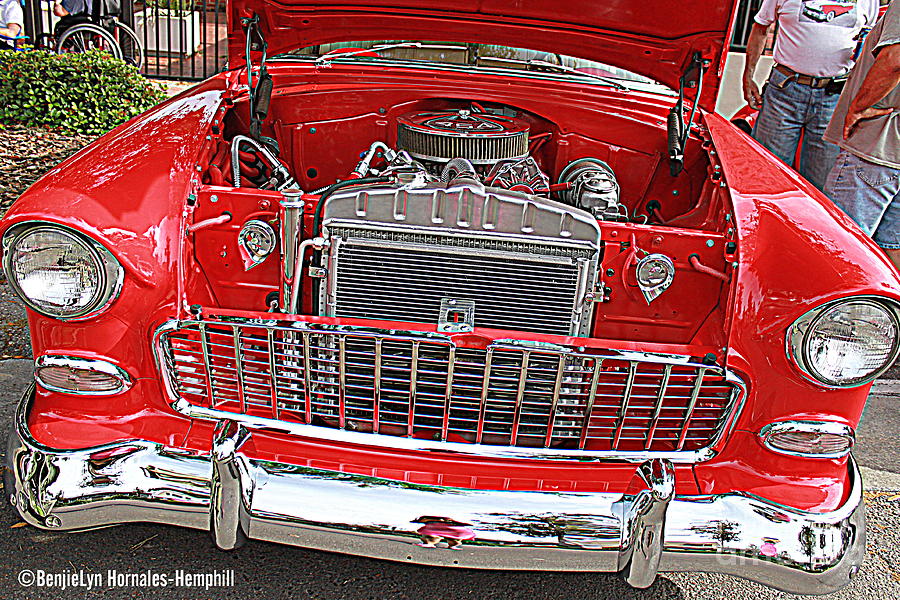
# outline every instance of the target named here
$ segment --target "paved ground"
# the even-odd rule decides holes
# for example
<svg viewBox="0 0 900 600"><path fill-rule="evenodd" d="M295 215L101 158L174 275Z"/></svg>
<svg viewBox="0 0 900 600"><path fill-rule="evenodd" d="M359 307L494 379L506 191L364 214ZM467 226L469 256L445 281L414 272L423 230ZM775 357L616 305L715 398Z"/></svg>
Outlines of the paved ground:
<svg viewBox="0 0 900 600"><path fill-rule="evenodd" d="M358 600L391 598L412 599L501 598L511 600L567 600L579 599L703 600L786 599L795 597L731 577L696 574L669 574L661 576L650 590L637 591L629 588L612 575L481 572L410 566L253 542L235 553L216 551L206 533L156 525L133 525L77 534L49 533L23 526L8 507L0 510L0 596L4 598L83 598L90 599L175 598L198 599L301 598ZM867 512L869 524L868 556L862 571L847 589L829 597L833 600L867 599L878 600L900 599L900 463L896 450L898 423L896 404L900 397L900 382L879 383L870 401L860 434L857 457L865 469ZM53 573L100 573L104 579L111 569L120 573L162 573L174 576L179 569L189 573L234 569L235 585L205 590L201 587L160 589L141 587L71 589L23 587L17 580L25 570ZM8 360L0 362L0 428L7 429L18 396L29 377L30 360Z"/></svg>

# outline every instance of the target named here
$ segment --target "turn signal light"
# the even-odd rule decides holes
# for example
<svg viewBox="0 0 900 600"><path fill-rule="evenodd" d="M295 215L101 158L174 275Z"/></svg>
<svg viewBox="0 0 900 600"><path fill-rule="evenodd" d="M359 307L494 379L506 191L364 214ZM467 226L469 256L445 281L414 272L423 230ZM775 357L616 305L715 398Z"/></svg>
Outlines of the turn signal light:
<svg viewBox="0 0 900 600"><path fill-rule="evenodd" d="M855 437L852 428L844 424L823 422L795 421L786 421L772 424L764 428L760 433L763 443L770 449L774 451L795 456L825 458L836 458L844 456L849 453L854 443Z"/></svg>
<svg viewBox="0 0 900 600"><path fill-rule="evenodd" d="M65 393L93 395L108 395L121 393L131 386L131 379L123 369L105 361L75 357L53 356L44 355L37 360L34 375L36 381L47 390Z"/></svg>

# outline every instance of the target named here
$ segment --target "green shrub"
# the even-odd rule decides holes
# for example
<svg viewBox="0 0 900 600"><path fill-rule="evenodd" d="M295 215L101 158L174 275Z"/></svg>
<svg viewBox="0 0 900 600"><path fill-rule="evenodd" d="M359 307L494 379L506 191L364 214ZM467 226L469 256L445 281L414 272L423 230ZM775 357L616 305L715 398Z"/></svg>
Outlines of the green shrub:
<svg viewBox="0 0 900 600"><path fill-rule="evenodd" d="M152 11L158 11L161 9L169 12L176 16L184 16L194 11L195 5L195 0L146 0L145 4Z"/></svg>
<svg viewBox="0 0 900 600"><path fill-rule="evenodd" d="M66 131L87 134L101 134L153 106L165 98L162 87L143 78L135 68L99 50L94 50L84 53L55 54L39 51L0 51L0 123L30 126L48 126Z"/></svg>

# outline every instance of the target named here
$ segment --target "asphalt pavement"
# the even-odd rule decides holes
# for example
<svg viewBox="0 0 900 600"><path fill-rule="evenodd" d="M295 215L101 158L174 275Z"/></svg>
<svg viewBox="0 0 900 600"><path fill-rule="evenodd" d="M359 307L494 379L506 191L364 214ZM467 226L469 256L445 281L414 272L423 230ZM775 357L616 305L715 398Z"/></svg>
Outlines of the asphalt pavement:
<svg viewBox="0 0 900 600"><path fill-rule="evenodd" d="M0 598L130 599L141 598L246 599L312 598L317 599L440 599L568 600L581 599L702 600L785 599L797 597L729 576L690 573L664 574L647 590L633 590L611 574L476 571L414 566L313 551L254 541L236 552L220 552L213 545L207 533L161 525L130 525L80 533L45 532L23 524L9 507L4 505L0 514ZM856 456L864 470L869 538L866 565L848 588L827 598L887 600L900 599L900 465L896 443L900 422L896 406L900 398L900 380L877 383L860 428ZM0 427L7 430L17 401L30 377L31 361L25 360L0 360ZM219 573L219 585L207 589L202 585L185 585L195 573L212 577ZM167 586L130 585L129 577L167 579ZM93 588L85 585L94 578Z"/></svg>

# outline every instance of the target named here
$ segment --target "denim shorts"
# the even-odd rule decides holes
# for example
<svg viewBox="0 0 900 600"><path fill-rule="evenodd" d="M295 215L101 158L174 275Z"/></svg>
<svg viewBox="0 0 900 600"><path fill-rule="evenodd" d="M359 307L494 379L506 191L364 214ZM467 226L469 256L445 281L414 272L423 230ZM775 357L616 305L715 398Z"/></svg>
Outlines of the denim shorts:
<svg viewBox="0 0 900 600"><path fill-rule="evenodd" d="M900 249L900 169L879 165L865 160L845 150L841 150L834 167L829 174L825 188L825 194L857 223L864 232L873 238L878 245L885 249Z"/></svg>

